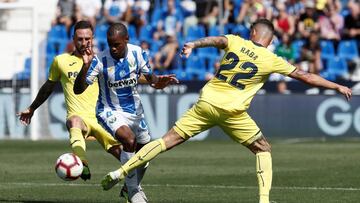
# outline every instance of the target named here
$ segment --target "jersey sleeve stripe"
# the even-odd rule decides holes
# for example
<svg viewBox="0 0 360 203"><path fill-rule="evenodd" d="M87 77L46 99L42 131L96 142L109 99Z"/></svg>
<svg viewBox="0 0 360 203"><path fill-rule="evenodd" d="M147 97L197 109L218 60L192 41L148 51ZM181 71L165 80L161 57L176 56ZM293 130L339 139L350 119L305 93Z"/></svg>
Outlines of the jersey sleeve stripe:
<svg viewBox="0 0 360 203"><path fill-rule="evenodd" d="M136 67L136 71L135 71L138 75L139 73L139 64L140 66L138 59L136 51L132 51L132 53L135 59Z"/></svg>
<svg viewBox="0 0 360 203"><path fill-rule="evenodd" d="M116 109L111 100L109 87L107 86L106 81L108 81L108 72L107 59L105 55L102 59L103 66L103 70L104 82L105 83L104 86L106 101L109 106L112 110L116 110Z"/></svg>
<svg viewBox="0 0 360 203"><path fill-rule="evenodd" d="M142 53L142 57L145 63L146 69L145 68L146 72L142 72L145 74L150 75L152 74L152 70L150 65L149 62L148 56L146 52L143 51ZM144 70L142 66L141 69L142 70Z"/></svg>
<svg viewBox="0 0 360 203"><path fill-rule="evenodd" d="M97 112L103 112L104 110L104 104L102 98L103 98L102 93L102 91L100 91L104 88L102 86L107 83L104 83L98 82L99 88L99 93L97 103Z"/></svg>

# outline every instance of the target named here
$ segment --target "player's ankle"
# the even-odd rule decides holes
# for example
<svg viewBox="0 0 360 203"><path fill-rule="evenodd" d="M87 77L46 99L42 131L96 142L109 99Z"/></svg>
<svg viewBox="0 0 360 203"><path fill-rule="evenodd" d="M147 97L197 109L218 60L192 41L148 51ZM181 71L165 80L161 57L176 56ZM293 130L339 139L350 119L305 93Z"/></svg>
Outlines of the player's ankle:
<svg viewBox="0 0 360 203"><path fill-rule="evenodd" d="M112 178L120 179L122 175L122 169L117 169L119 170L116 170L112 172L111 171L111 175L114 177Z"/></svg>
<svg viewBox="0 0 360 203"><path fill-rule="evenodd" d="M260 195L259 199L259 203L269 203L269 195Z"/></svg>

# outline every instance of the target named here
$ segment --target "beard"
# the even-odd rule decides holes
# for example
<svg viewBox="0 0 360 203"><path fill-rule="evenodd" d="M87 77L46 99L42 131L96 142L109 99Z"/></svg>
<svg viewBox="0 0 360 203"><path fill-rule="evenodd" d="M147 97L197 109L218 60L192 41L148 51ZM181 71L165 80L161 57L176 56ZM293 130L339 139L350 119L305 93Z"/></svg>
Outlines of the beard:
<svg viewBox="0 0 360 203"><path fill-rule="evenodd" d="M75 48L76 52L80 53L82 56L84 54L85 50L86 47L84 46L76 46L75 44Z"/></svg>
<svg viewBox="0 0 360 203"><path fill-rule="evenodd" d="M76 52L81 53L79 54L84 55L87 48L88 50L88 48L91 49L91 47L89 46L75 45L75 48Z"/></svg>

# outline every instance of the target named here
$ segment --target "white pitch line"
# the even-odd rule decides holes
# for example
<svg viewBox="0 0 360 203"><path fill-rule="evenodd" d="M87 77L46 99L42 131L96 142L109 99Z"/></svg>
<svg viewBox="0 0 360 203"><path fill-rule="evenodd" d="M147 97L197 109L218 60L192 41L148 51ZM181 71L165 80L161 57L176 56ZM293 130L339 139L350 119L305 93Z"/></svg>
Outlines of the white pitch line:
<svg viewBox="0 0 360 203"><path fill-rule="evenodd" d="M144 187L168 187L189 188L201 188L222 189L258 189L258 187L254 186L246 186L224 185L187 185L167 184L143 184ZM19 182L15 183L1 183L0 186L1 187L12 185L17 186L61 186L88 187L100 187L100 184L92 184L86 183L88 184L68 183L38 183L22 182ZM351 187L347 188L339 187L307 187L291 186L287 187L283 186L275 186L271 188L273 189L282 190L317 190L338 191L360 191L360 188L355 188Z"/></svg>

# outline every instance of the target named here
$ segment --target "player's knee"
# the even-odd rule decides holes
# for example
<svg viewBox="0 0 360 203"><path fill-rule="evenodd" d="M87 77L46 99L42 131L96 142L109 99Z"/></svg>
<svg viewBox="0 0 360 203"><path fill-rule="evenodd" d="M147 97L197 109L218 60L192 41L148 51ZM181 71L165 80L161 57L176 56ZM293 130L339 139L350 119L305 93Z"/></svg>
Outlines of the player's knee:
<svg viewBox="0 0 360 203"><path fill-rule="evenodd" d="M120 157L121 151L121 145L117 145L113 146L106 151L111 154L116 158Z"/></svg>
<svg viewBox="0 0 360 203"><path fill-rule="evenodd" d="M126 126L121 126L121 127L117 129L116 133L116 137L123 145L123 149L126 151L131 152L135 151L136 147L136 141L135 136L132 132L131 129Z"/></svg>
<svg viewBox="0 0 360 203"><path fill-rule="evenodd" d="M265 138L266 137L262 137L256 140L248 146L247 147L255 154L261 152L271 152L271 146L267 141Z"/></svg>
<svg viewBox="0 0 360 203"><path fill-rule="evenodd" d="M262 149L264 149L261 151L266 152L271 152L271 146L267 141L266 143L262 145Z"/></svg>
<svg viewBox="0 0 360 203"><path fill-rule="evenodd" d="M165 144L167 150L168 150L186 141L186 140L179 135L174 129L175 128L173 128L169 130L162 138Z"/></svg>
<svg viewBox="0 0 360 203"><path fill-rule="evenodd" d="M67 119L66 124L67 128L70 128L68 129L75 127L82 128L83 122L83 120L78 116L71 116L71 117Z"/></svg>

